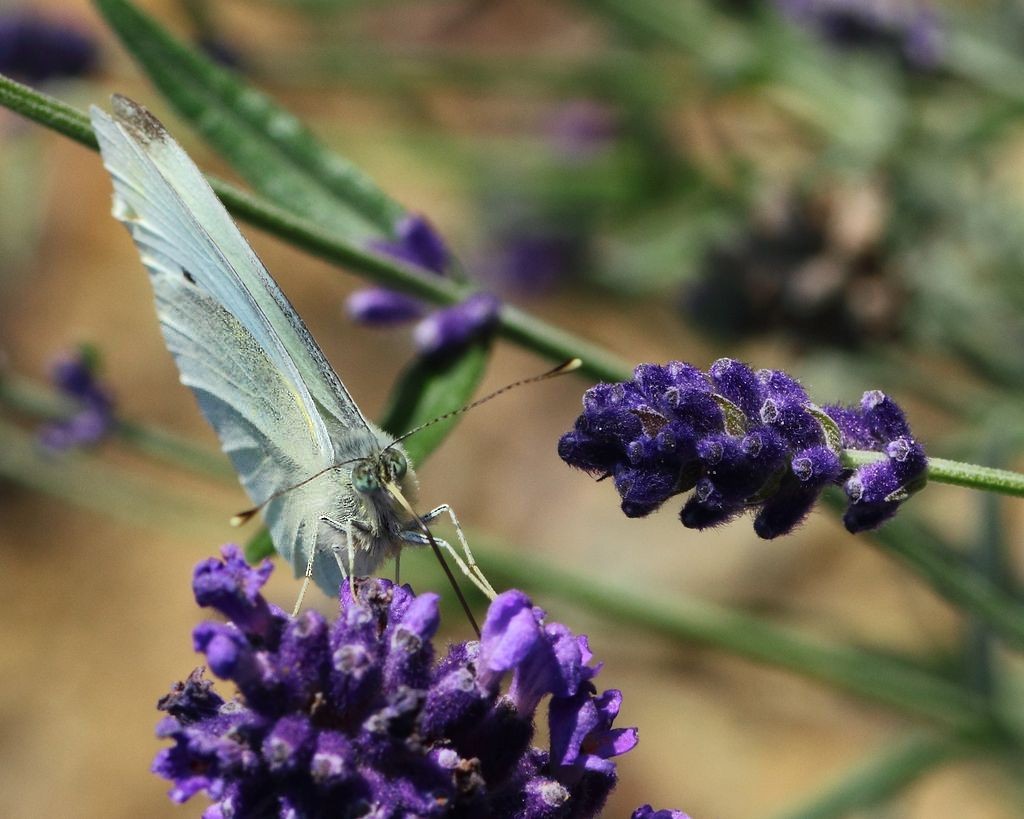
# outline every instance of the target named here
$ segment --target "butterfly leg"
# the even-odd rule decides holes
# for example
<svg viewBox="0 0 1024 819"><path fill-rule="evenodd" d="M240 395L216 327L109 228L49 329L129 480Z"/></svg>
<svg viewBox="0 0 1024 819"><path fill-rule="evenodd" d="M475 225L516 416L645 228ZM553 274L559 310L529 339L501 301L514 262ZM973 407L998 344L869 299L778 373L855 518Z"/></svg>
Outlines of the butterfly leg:
<svg viewBox="0 0 1024 819"><path fill-rule="evenodd" d="M442 515L447 513L454 527L461 546L465 555L466 563L479 582L477 584L493 601L497 594L476 562L459 521L456 516L452 507L448 504L442 504L423 515L422 519L425 523L434 520Z"/></svg>
<svg viewBox="0 0 1024 819"><path fill-rule="evenodd" d="M292 613L293 618L297 617L302 603L312 577L312 572L317 550L315 547L311 550L301 588Z"/></svg>
<svg viewBox="0 0 1024 819"><path fill-rule="evenodd" d="M494 599L493 591L488 584L482 583L465 562L462 557L447 541L435 536L432 540L441 548L448 552L460 569L481 592L490 599ZM430 539L421 532L413 530L406 530L401 532L400 536L404 542L416 545L426 546L431 544Z"/></svg>
<svg viewBox="0 0 1024 819"><path fill-rule="evenodd" d="M325 523L337 531L346 534L346 552L349 564L346 566L340 553L340 544L335 544L331 548L343 576L348 578L351 596L355 600L354 575L355 543L353 535L353 522L350 518L343 523L326 516L320 516L320 522ZM310 575L312 570L312 559L311 557L309 569Z"/></svg>

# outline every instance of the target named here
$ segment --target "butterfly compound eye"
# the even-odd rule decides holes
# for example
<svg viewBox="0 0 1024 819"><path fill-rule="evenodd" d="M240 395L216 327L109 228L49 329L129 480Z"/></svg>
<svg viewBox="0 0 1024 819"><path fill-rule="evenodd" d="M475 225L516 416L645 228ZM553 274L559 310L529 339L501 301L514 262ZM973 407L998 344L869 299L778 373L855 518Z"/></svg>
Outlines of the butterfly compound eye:
<svg viewBox="0 0 1024 819"><path fill-rule="evenodd" d="M353 486L359 493L368 494L376 491L381 487L368 462L360 462L353 468L351 477Z"/></svg>
<svg viewBox="0 0 1024 819"><path fill-rule="evenodd" d="M387 470L390 474L392 480L401 480L407 472L408 468L407 460L403 454L395 450L387 450L383 455L382 459Z"/></svg>

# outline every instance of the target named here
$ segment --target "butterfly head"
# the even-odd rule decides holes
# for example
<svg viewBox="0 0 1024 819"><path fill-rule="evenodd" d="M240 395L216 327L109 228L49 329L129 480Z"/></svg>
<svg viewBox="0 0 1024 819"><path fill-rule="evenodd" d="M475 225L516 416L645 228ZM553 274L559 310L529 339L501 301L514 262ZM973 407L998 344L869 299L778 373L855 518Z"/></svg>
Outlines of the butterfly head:
<svg viewBox="0 0 1024 819"><path fill-rule="evenodd" d="M377 455L369 458L362 459L353 467L351 476L353 488L361 494L370 495L377 493L389 485L399 484L408 472L408 461L404 453L397 449L387 448Z"/></svg>

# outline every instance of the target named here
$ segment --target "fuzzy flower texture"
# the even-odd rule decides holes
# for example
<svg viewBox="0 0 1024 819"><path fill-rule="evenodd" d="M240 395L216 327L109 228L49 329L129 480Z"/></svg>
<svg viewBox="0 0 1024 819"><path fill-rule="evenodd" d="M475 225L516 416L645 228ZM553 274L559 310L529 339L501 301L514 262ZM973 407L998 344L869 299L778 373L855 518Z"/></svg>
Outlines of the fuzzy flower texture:
<svg viewBox="0 0 1024 819"><path fill-rule="evenodd" d="M347 309L352 318L368 325L393 326L416 321L414 343L423 356L441 357L454 353L490 330L496 321L500 305L498 298L489 293L477 293L450 307L430 311L424 303L412 296L385 288L373 287L357 291L348 298ZM395 229L396 237L394 241L375 241L369 246L374 250L409 265L443 277L450 262L450 255L442 239L422 216L409 216L399 222Z"/></svg>
<svg viewBox="0 0 1024 819"><path fill-rule="evenodd" d="M859 407L815 406L797 381L780 370L754 371L737 360L719 359L705 373L691 365L674 361L666 365L642 364L635 369L633 380L616 384L598 384L584 394L584 411L558 444L559 455L567 463L600 478L613 477L626 516L646 516L676 494L693 490L680 513L683 525L700 530L730 521L746 510L755 510L754 527L759 536L770 539L789 532L804 519L827 484L843 485L849 501L843 522L851 533L877 527L895 513L901 502L925 483L927 461L923 448L913 437L901 408L878 390L865 393ZM855 470L843 467L842 449L874 450L885 456Z"/></svg>
<svg viewBox="0 0 1024 819"><path fill-rule="evenodd" d="M158 725L158 735L174 742L158 754L153 770L174 783L170 798L179 803L204 790L215 802L202 815L208 819L355 817L520 817L524 819L596 816L617 780L613 756L629 751L637 742L636 728L612 728L622 700L619 690L597 693L586 637L549 622L521 591L506 591L491 604L479 642L455 643L438 661L431 641L439 625L438 597L379 579L357 580L355 596L342 584L339 617L332 623L313 610L293 618L267 603L260 592L273 568L268 560L256 569L247 565L237 547L226 546L222 558L198 564L192 584L198 604L218 609L231 623L203 622L192 636L214 674L237 685L238 697L226 702L198 670L161 700L158 707L169 715ZM535 718L546 696L550 749L531 747ZM654 813L645 805L636 817L674 817L682 814Z"/></svg>

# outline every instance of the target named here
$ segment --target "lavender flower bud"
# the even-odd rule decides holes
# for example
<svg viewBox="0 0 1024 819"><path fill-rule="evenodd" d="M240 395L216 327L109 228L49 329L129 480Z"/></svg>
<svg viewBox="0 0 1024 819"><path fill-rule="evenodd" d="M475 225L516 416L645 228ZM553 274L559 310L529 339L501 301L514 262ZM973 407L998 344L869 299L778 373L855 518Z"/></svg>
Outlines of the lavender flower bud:
<svg viewBox="0 0 1024 819"><path fill-rule="evenodd" d="M378 240L370 243L371 248L402 262L419 267L442 276L449 261L450 255L442 239L425 218L419 215L411 215L402 219L395 227L396 240Z"/></svg>
<svg viewBox="0 0 1024 819"><path fill-rule="evenodd" d="M77 409L68 417L45 424L39 431L39 441L47 449L54 452L66 450L78 446L88 446L99 443L117 424L113 409L114 402L107 388L99 384L95 377L94 354L85 348L70 355L65 355L55 361L51 369L51 378L57 388L77 405Z"/></svg>
<svg viewBox="0 0 1024 819"><path fill-rule="evenodd" d="M558 454L566 462L599 478L612 476L626 516L646 516L674 495L694 489L679 515L687 528L704 529L725 523L747 509L755 512L754 529L761 537L774 538L790 531L806 517L826 485L841 483L845 476L835 446L867 449L885 453L889 466L866 471L847 488L852 503L861 506L848 512L848 525L864 528L880 524L922 481L928 463L922 447L911 437L903 411L883 393L867 392L860 407L816 407L796 380L782 371L764 370L757 373L738 361L720 358L706 375L687 363L639 364L629 382L600 384L588 390L574 428L559 439Z"/></svg>
<svg viewBox="0 0 1024 819"><path fill-rule="evenodd" d="M414 341L421 354L429 356L438 356L447 354L467 344L491 329L497 319L500 308L500 301L491 293L476 293L458 304L436 311L425 318L414 329Z"/></svg>

